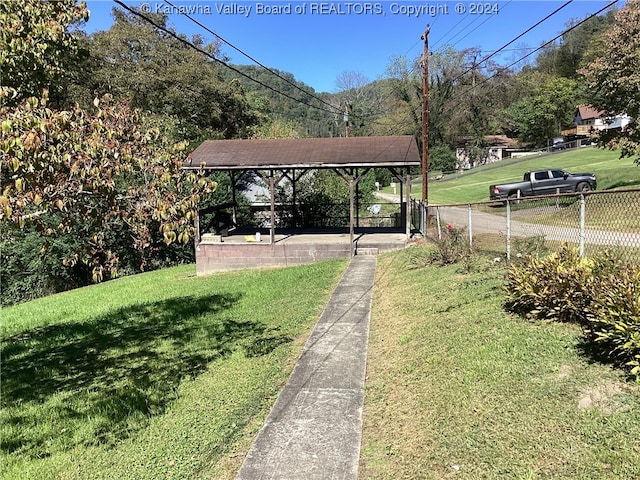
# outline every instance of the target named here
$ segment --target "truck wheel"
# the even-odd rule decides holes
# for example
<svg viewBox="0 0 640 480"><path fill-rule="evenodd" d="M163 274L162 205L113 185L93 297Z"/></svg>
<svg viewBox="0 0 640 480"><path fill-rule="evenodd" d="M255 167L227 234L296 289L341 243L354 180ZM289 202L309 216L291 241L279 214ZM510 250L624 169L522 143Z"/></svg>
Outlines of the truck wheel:
<svg viewBox="0 0 640 480"><path fill-rule="evenodd" d="M518 192L517 192L510 194L508 197L509 201L513 204L517 204L520 203L520 199L522 198L522 195L518 196Z"/></svg>
<svg viewBox="0 0 640 480"><path fill-rule="evenodd" d="M576 187L576 192L587 192L591 190L591 186L586 182L580 182Z"/></svg>

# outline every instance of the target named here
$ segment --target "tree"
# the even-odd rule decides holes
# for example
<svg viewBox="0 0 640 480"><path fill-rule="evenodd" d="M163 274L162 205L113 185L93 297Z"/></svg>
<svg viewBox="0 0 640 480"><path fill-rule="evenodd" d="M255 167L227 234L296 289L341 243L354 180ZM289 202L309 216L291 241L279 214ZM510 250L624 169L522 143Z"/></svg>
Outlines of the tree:
<svg viewBox="0 0 640 480"><path fill-rule="evenodd" d="M520 74L518 77L519 89L522 93L521 98L513 103L505 110L505 114L512 123L512 128L522 140L534 142L539 145L545 145L549 139L559 134L562 127L570 124L575 106L584 101L584 95L581 91L579 82L571 79L535 72Z"/></svg>
<svg viewBox="0 0 640 480"><path fill-rule="evenodd" d="M495 75L490 75L496 66L490 62L477 63L479 53L477 49L457 51L449 45L429 56L429 147L439 144L454 145L462 138L477 146L481 145L485 135L499 131L498 112L503 108L505 95L503 93L506 74L500 71ZM413 134L420 139L422 128L422 78L423 68L419 58L411 64L405 57L394 57L388 68L392 95L396 102L394 113L386 117L385 122L397 125L396 131Z"/></svg>
<svg viewBox="0 0 640 480"><path fill-rule="evenodd" d="M635 119L624 131L609 130L601 135L599 144L620 149L622 157L635 157L636 164L640 165L640 126L638 122L640 118L640 0L628 0L624 7L616 14L614 24L605 34L601 45L602 49L581 72L592 95L589 103L598 109L605 111L607 115L627 114Z"/></svg>
<svg viewBox="0 0 640 480"><path fill-rule="evenodd" d="M422 127L422 117L421 113L422 99L422 73L418 60L411 62L404 56L393 56L387 68L387 73L389 77L388 86L393 103L391 113L387 118L381 120L381 124L387 124L391 127L394 134L411 134L419 138Z"/></svg>
<svg viewBox="0 0 640 480"><path fill-rule="evenodd" d="M577 78L580 67L593 39L599 37L613 22L615 12L610 10L606 14L593 17L579 25L579 19L572 19L565 25L567 30L563 35L559 44L552 44L544 48L541 53L537 56L536 61L538 71L568 78Z"/></svg>
<svg viewBox="0 0 640 480"><path fill-rule="evenodd" d="M435 144L429 151L429 170L448 172L455 170L457 161L456 155L449 146L442 144Z"/></svg>
<svg viewBox="0 0 640 480"><path fill-rule="evenodd" d="M346 119L348 123L350 136L364 136L369 135L373 132L371 124L376 117L380 115L384 97L382 90L377 86L376 82L372 82L365 76L359 72L345 71L338 75L336 79L336 86L339 91L335 98L336 108L344 113L335 115L337 129L340 134L346 134Z"/></svg>
<svg viewBox="0 0 640 480"><path fill-rule="evenodd" d="M50 247L53 240L67 234L78 240L77 248L63 259L64 265L73 266L80 262L91 267L93 281L99 281L117 274L118 259L117 246L126 243L141 255L140 270L144 268L154 241L154 233L159 231L167 245L177 241L187 244L194 234L193 221L198 203L215 190L216 184L206 177L181 170L186 143L174 144L149 117L123 103L115 103L108 96L96 101L93 113L78 108L61 111L48 109L46 93L42 99L32 97L15 107L1 107L0 114L2 134L0 143L2 186L0 197L0 221L14 224L21 228L32 227L41 237L43 255ZM7 95L9 90L3 87L2 94Z"/></svg>
<svg viewBox="0 0 640 480"><path fill-rule="evenodd" d="M124 12L114 7L113 14L115 22L108 31L97 32L89 37L88 43L91 59L87 64L88 72L85 98L93 98L93 92L108 93L118 100L130 99L132 107L178 119L182 127L182 136L194 140L198 135L198 130L208 130L210 136L229 138L247 137L258 119L248 99L242 84L237 79L225 80L221 66L203 54L130 12ZM205 43L202 37L194 35L191 39L183 38L214 58L221 58L218 43ZM144 13L155 23L168 30L167 15Z"/></svg>
<svg viewBox="0 0 640 480"><path fill-rule="evenodd" d="M257 139L271 139L294 138L301 138L300 132L300 126L294 122L280 119L276 119L271 121L267 121L258 127L255 128L252 138Z"/></svg>
<svg viewBox="0 0 640 480"><path fill-rule="evenodd" d="M257 129L260 130L261 123L277 120L281 120L299 125L298 132L301 136L320 137L331 136L331 132L335 131L333 115L326 112L329 106L313 98L318 97L328 103L332 103L331 94L315 92L313 88L301 82L297 81L291 73L280 71L272 68L268 70L258 66L246 65L234 65L234 69L244 73L246 77L229 70L223 72L224 78L229 79L236 77L248 95L252 107L258 110L259 119ZM286 93L289 97L281 95L275 91ZM269 89L265 85L271 86L273 90Z"/></svg>
<svg viewBox="0 0 640 480"><path fill-rule="evenodd" d="M21 229L16 225L4 221L0 233L0 304L4 306L26 301L63 291L88 285L91 281L91 270L80 263L70 266L65 266L61 259L71 257L77 249L79 239L69 235L62 235L48 240L48 247L45 255L41 251L43 243L42 238L32 226L28 225Z"/></svg>
<svg viewBox="0 0 640 480"><path fill-rule="evenodd" d="M84 2L78 3L74 0L59 0L53 1L29 0L9 1L2 2L0 9L0 49L3 53L0 57L0 65L2 73L2 86L12 88L15 92L13 96L4 99L5 102L16 104L27 97L40 95L43 89L48 89L52 100L58 101L64 89L66 75L68 66L77 60L79 50L77 40L70 31L72 26L88 19L89 12Z"/></svg>

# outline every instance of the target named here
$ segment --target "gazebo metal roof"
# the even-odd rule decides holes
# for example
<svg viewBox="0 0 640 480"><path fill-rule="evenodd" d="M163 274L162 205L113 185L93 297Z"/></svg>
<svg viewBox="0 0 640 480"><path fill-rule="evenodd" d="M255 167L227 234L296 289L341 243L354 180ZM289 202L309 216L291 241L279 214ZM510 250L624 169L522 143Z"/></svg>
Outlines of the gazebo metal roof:
<svg viewBox="0 0 640 480"><path fill-rule="evenodd" d="M421 161L414 136L398 136L346 137L285 139L219 140L208 140L204 142L191 153L184 164L184 168L200 168L229 171L231 170L300 169L383 167L402 167L419 166Z"/></svg>

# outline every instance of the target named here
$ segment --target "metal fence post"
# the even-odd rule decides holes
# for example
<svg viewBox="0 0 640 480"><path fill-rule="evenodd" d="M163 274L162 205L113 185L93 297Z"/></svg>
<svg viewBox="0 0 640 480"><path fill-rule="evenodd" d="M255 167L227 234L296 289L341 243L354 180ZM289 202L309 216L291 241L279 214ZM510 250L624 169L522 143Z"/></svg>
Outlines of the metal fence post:
<svg viewBox="0 0 640 480"><path fill-rule="evenodd" d="M471 251L473 248L473 244L472 223L472 208L471 204L468 204L468 220L469 240L469 247Z"/></svg>
<svg viewBox="0 0 640 480"><path fill-rule="evenodd" d="M586 218L585 211L586 207L585 196L584 194L580 194L580 218L579 241L579 252L580 258L584 258L585 236L585 222Z"/></svg>
<svg viewBox="0 0 640 480"><path fill-rule="evenodd" d="M511 252L511 204L509 200L507 200L506 205L506 254L507 262L510 262Z"/></svg>
<svg viewBox="0 0 640 480"><path fill-rule="evenodd" d="M442 240L441 225L440 215L440 211L439 206L436 206L436 214L437 232L438 240Z"/></svg>

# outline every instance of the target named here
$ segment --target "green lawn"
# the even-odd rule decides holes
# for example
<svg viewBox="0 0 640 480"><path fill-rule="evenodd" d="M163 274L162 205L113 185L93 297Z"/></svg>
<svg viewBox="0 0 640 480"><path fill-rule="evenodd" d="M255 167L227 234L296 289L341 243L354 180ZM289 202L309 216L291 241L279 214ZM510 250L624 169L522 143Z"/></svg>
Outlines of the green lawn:
<svg viewBox="0 0 640 480"><path fill-rule="evenodd" d="M544 168L560 168L573 173L596 173L598 181L598 190L617 188L629 188L640 187L640 167L636 166L631 159L619 159L619 152L590 147L585 147L580 149L548 155L531 157L524 160L508 159L450 176L440 181L430 181L428 186L429 204L452 204L485 201L489 201L489 185L517 181L521 180L526 171ZM412 185L412 196L419 198L421 194L421 179Z"/></svg>
<svg viewBox="0 0 640 480"><path fill-rule="evenodd" d="M469 274L462 265L414 268L418 249L410 249L380 257L371 318L360 479L494 479L640 479L640 386L628 382L620 371L594 361L580 346L580 330L574 325L527 321L503 312L503 267L481 259L473 260Z"/></svg>
<svg viewBox="0 0 640 480"><path fill-rule="evenodd" d="M277 270L248 270L197 278L191 265L129 277L2 309L2 410L0 417L2 479L233 479L267 413L289 375L309 333L346 266L346 259ZM360 478L422 478L587 478L591 479L640 478L640 389L614 368L595 362L580 346L577 326L529 322L502 311L503 267L475 257L469 272L461 265L414 268L426 247L414 247L379 256L371 320Z"/></svg>
<svg viewBox="0 0 640 480"><path fill-rule="evenodd" d="M2 309L2 410L0 417L2 479L68 479L233 478L256 432L291 371L305 339L347 264L342 260L295 268L227 273L197 279L193 265L136 275Z"/></svg>

